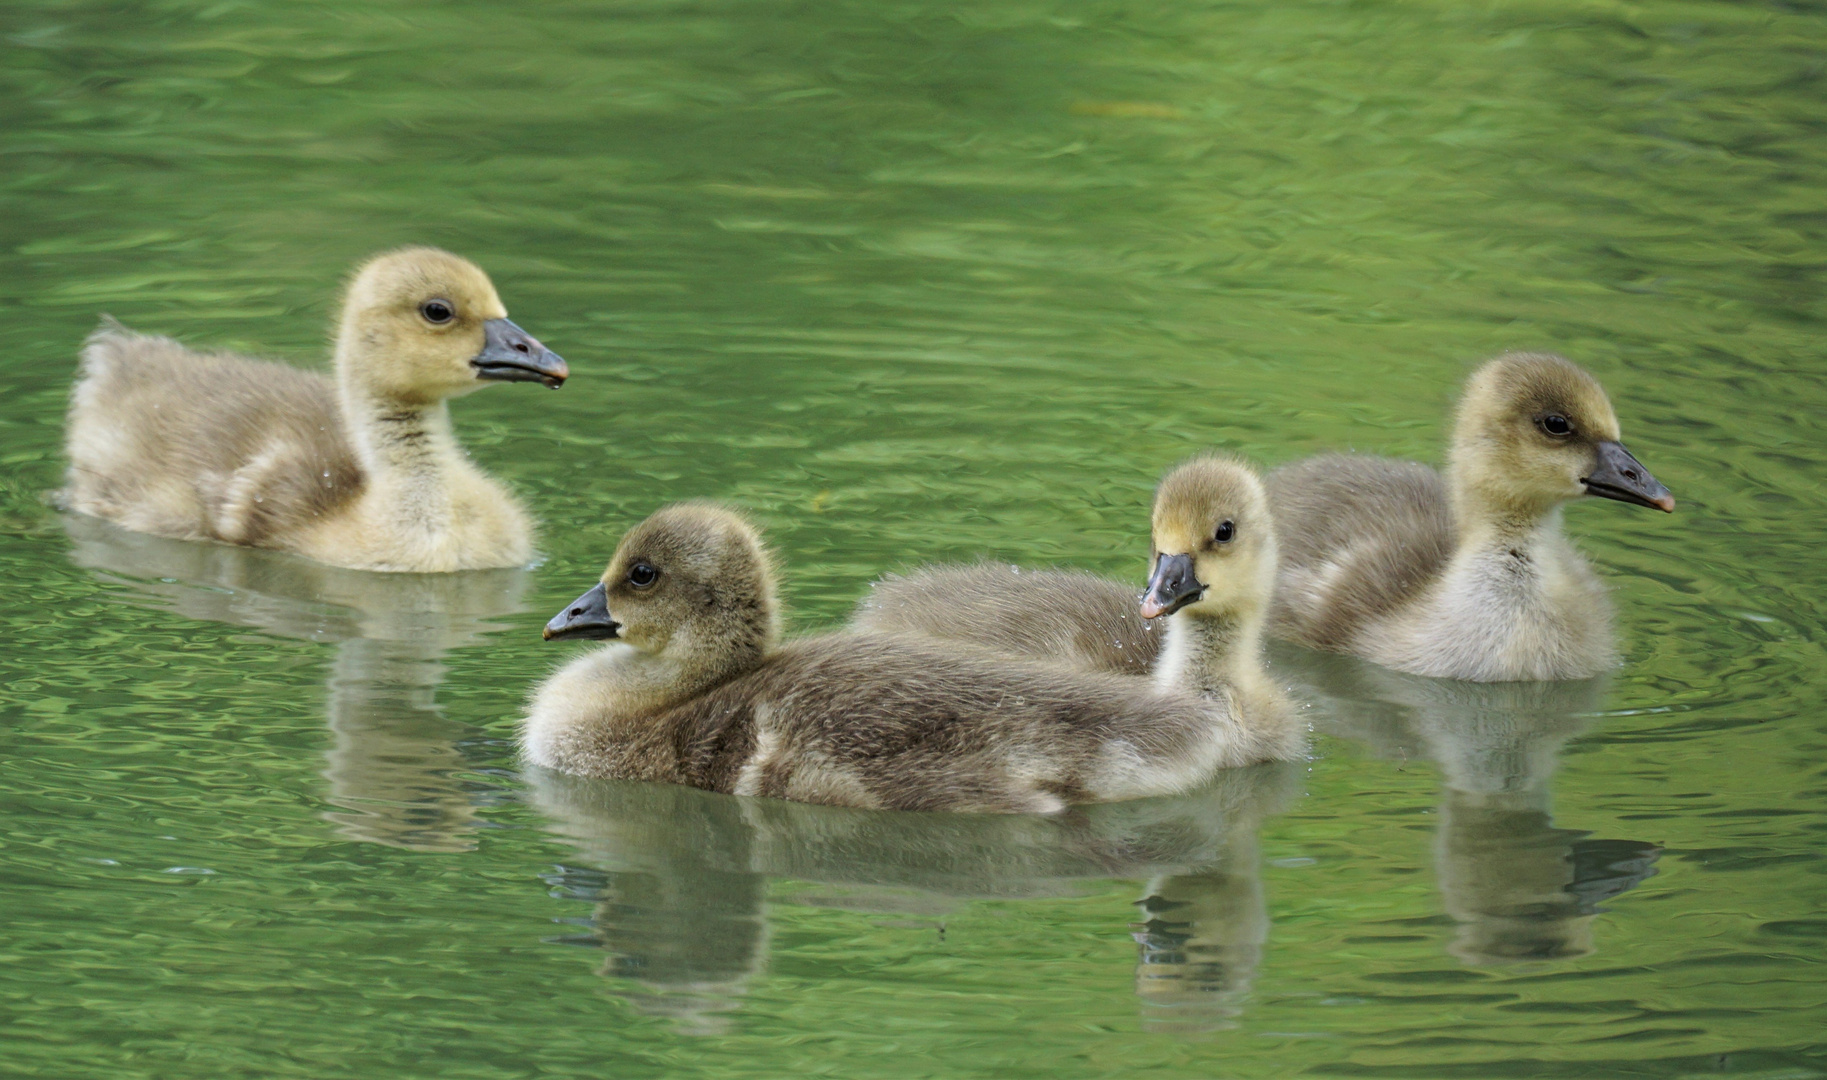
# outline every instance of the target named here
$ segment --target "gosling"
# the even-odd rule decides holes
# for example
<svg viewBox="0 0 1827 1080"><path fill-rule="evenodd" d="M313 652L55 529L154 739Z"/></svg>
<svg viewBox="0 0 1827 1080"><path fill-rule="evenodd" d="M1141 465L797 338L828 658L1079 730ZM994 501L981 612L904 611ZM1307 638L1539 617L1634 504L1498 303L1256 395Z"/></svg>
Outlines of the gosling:
<svg viewBox="0 0 1827 1080"><path fill-rule="evenodd" d="M1277 536L1263 484L1249 465L1224 456L1202 454L1169 471L1157 489L1152 516L1153 568L1138 611L1143 620L1166 623L1165 637L1152 674L1157 688L1180 688L1229 699L1232 709L1252 723L1284 729L1292 727L1293 705L1268 676L1262 665L1262 636L1279 562Z"/></svg>
<svg viewBox="0 0 1827 1080"><path fill-rule="evenodd" d="M1418 463L1357 455L1325 455L1287 465L1267 478L1283 556L1270 621L1271 634L1311 647L1355 654L1395 669L1422 675L1484 682L1586 678L1617 664L1606 589L1561 531L1561 505L1587 494L1673 512L1673 496L1622 446L1618 421L1605 391L1587 372L1557 354L1511 353L1488 361L1471 376L1458 408L1446 475Z"/></svg>
<svg viewBox="0 0 1827 1080"><path fill-rule="evenodd" d="M992 564L928 568L878 582L859 605L851 626L867 632L902 634L974 645L1000 654L1060 664L1078 670L1149 676L1162 688L1177 687L1227 697L1245 719L1285 719L1292 706L1262 670L1261 639L1276 574L1277 540L1263 485L1249 465L1220 455L1200 455L1170 470L1159 484L1152 509L1152 574L1139 606L1133 589L1114 581L1074 571L1029 570Z"/></svg>
<svg viewBox="0 0 1827 1080"><path fill-rule="evenodd" d="M534 765L586 776L679 783L722 792L864 808L974 812L1055 812L1072 803L1117 801L1186 790L1226 768L1299 755L1302 736L1289 723L1253 728L1220 699L1128 678L1073 672L901 636L839 633L780 644L774 574L758 533L737 514L705 504L681 504L662 510L626 534L599 583L551 620L546 639L614 639L559 670L534 692L522 733L523 756Z"/></svg>
<svg viewBox="0 0 1827 1080"><path fill-rule="evenodd" d="M170 339L134 333L107 318L86 342L67 422L68 474L61 505L143 533L289 551L331 565L376 571L439 572L524 565L532 556L532 528L527 514L508 490L467 461L452 431L446 401L492 382L538 381L556 389L569 375L565 362L512 322L485 273L468 261L440 250L415 246L380 255L359 268L344 298L334 353L334 381L306 371L229 354L195 352Z"/></svg>

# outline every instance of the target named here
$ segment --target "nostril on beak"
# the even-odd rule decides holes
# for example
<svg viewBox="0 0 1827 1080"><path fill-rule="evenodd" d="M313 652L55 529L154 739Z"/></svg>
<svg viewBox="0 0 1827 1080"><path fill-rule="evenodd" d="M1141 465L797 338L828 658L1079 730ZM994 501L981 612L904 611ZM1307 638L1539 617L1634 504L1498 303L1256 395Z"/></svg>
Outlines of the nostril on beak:
<svg viewBox="0 0 1827 1080"><path fill-rule="evenodd" d="M580 616L583 612L583 608L574 608L569 611L568 616L574 618Z"/></svg>
<svg viewBox="0 0 1827 1080"><path fill-rule="evenodd" d="M529 354L531 350L525 342L515 341L512 347L517 351L524 354Z"/></svg>
<svg viewBox="0 0 1827 1080"><path fill-rule="evenodd" d="M1625 470L1623 474L1627 479L1634 481L1638 480L1639 476L1637 472L1633 470Z"/></svg>

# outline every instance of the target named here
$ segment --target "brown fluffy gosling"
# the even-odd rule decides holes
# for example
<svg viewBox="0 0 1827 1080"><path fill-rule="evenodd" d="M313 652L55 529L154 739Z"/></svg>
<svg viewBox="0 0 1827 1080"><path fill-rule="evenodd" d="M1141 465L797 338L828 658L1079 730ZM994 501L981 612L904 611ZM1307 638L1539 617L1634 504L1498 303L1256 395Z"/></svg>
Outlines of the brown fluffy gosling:
<svg viewBox="0 0 1827 1080"><path fill-rule="evenodd" d="M508 490L468 462L452 431L446 401L497 381L537 381L556 388L569 375L564 361L511 322L487 275L469 261L432 248L406 248L378 256L359 268L344 298L335 349L333 381L313 373L229 354L195 352L168 338L140 335L107 319L85 344L67 424L68 477L62 504L140 532L290 551L329 564L366 570L432 572L522 565L532 557L532 531L528 516Z"/></svg>
<svg viewBox="0 0 1827 1080"><path fill-rule="evenodd" d="M1078 670L1150 675L1160 684L1231 696L1244 716L1280 716L1290 706L1261 668L1260 643L1276 572L1277 542L1263 486L1250 466L1221 456L1205 454L1172 469L1158 487L1152 514L1152 576L1139 608L1131 586L1080 572L1024 570L995 564L926 568L878 582L854 614L852 625L865 631L905 634L974 645L1003 654L1060 663Z"/></svg>
<svg viewBox="0 0 1827 1080"><path fill-rule="evenodd" d="M1267 478L1282 553L1270 633L1312 647L1352 653L1396 669L1423 675L1479 681L1567 679L1593 676L1617 663L1606 589L1561 531L1561 506L1587 494L1673 512L1673 496L1621 445L1619 423L1599 382L1571 362L1553 354L1514 353L1489 361L1471 376L1458 409L1446 476L1419 463L1355 455L1325 455L1282 467Z"/></svg>
<svg viewBox="0 0 1827 1080"><path fill-rule="evenodd" d="M665 508L626 534L599 583L549 622L545 637L614 639L562 668L534 692L522 734L523 755L533 764L574 774L680 783L722 792L869 808L989 812L1052 812L1072 803L1114 801L1178 792L1204 781L1218 769L1299 755L1302 735L1290 723L1257 728L1242 721L1225 701L1129 678L1069 671L904 636L832 633L780 644L773 572L757 532L736 514L701 503Z"/></svg>

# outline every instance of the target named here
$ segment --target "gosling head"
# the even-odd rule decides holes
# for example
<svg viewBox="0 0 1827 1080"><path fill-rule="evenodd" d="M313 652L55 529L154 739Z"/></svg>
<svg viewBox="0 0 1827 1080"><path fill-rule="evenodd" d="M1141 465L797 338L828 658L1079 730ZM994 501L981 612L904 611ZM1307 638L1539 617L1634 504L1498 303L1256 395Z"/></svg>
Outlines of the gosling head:
<svg viewBox="0 0 1827 1080"><path fill-rule="evenodd" d="M725 670L752 662L772 648L780 635L772 562L755 527L729 509L702 503L683 503L665 507L626 533L598 584L554 616L544 629L544 639L617 639L644 653L671 658L692 666Z"/></svg>
<svg viewBox="0 0 1827 1080"><path fill-rule="evenodd" d="M1510 353L1487 362L1470 377L1458 409L1451 458L1455 489L1475 494L1498 511L1530 516L1542 514L1561 502L1588 494L1673 512L1672 494L1621 445L1619 424L1602 386L1579 366L1554 354Z"/></svg>
<svg viewBox="0 0 1827 1080"><path fill-rule="evenodd" d="M472 391L489 382L537 381L555 389L569 376L565 361L506 318L507 314L488 276L473 263L445 251L426 247L409 247L378 255L359 268L346 292L339 331L338 364L344 379L383 399L422 405Z"/></svg>
<svg viewBox="0 0 1827 1080"><path fill-rule="evenodd" d="M1181 611L1200 617L1244 619L1262 611L1272 590L1276 566L1277 548L1265 491L1254 470L1240 461L1220 455L1201 455L1168 471L1157 489L1152 516L1152 573L1141 601L1141 617L1151 619Z"/></svg>

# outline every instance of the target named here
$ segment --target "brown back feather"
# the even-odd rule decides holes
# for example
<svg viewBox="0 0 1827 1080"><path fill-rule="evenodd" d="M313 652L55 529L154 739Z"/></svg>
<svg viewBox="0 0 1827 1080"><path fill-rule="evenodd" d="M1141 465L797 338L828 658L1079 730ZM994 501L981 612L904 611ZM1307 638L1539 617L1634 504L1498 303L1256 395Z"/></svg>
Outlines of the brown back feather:
<svg viewBox="0 0 1827 1080"><path fill-rule="evenodd" d="M1130 674L1146 674L1161 649L1161 620L1142 620L1135 587L1082 572L1055 570L1017 570L1005 564L987 562L970 565L929 567L879 580L858 605L851 624L860 631L915 635L936 640L967 644L1007 656L1065 664L1077 670Z"/></svg>
<svg viewBox="0 0 1827 1080"><path fill-rule="evenodd" d="M1086 799L1088 777L1114 739L1125 739L1148 755L1174 759L1177 749L1211 730L1205 707L1192 697L1153 694L1146 685L1118 676L1067 673L1035 665L1013 664L982 653L963 653L908 637L827 635L791 642L750 671L648 720L654 730L669 732L678 759L668 778L719 791L733 791L739 772L754 751L758 709L768 709L772 728L785 732L773 775L764 777L760 795L782 796L794 767L808 763L852 778L882 807L915 810L1016 810L1030 808L1029 782L1070 802Z"/></svg>
<svg viewBox="0 0 1827 1080"><path fill-rule="evenodd" d="M1394 611L1417 596L1446 566L1454 546L1454 525L1446 487L1438 471L1418 463L1364 455L1334 454L1304 459L1271 472L1266 480L1280 549L1278 584L1270 615L1270 633L1301 643L1330 649L1343 649L1366 620ZM1289 585L1328 571L1328 563L1338 565L1317 603Z"/></svg>
<svg viewBox="0 0 1827 1080"><path fill-rule="evenodd" d="M252 360L232 354L195 352L168 338L138 334L106 324L88 339L82 357L83 376L71 414L72 494L88 492L106 503L125 505L147 498L155 485L189 487L198 511L193 535L253 544L270 535L332 512L361 493L365 477L344 429L333 386L323 376L284 365ZM219 536L214 528L215 510L229 477L268 451L278 454L258 486L261 496L246 515L243 536ZM84 425L107 424L116 438L127 440L131 450L105 461L86 460L77 452ZM107 415L85 415L84 401L92 402Z"/></svg>

